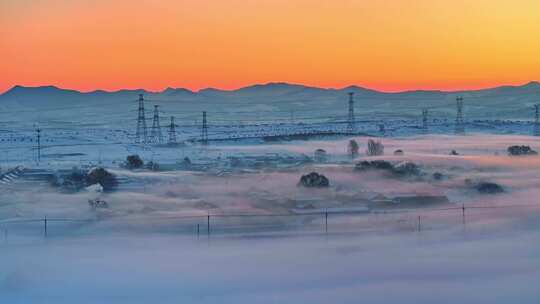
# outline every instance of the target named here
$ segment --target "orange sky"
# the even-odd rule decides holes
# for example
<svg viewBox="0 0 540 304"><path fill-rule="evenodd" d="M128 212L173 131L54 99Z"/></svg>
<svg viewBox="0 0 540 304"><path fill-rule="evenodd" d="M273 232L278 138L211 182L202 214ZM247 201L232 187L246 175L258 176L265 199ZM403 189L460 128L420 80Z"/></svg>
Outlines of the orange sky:
<svg viewBox="0 0 540 304"><path fill-rule="evenodd" d="M54 85L82 90L132 88L160 90L168 86L198 89L204 87L235 88L256 83L282 81L327 87L341 87L353 84L389 91L409 89L458 89L486 87L502 84L520 84L540 79L540 1L536 0L328 0L66 0L0 0L0 93L15 85Z"/></svg>

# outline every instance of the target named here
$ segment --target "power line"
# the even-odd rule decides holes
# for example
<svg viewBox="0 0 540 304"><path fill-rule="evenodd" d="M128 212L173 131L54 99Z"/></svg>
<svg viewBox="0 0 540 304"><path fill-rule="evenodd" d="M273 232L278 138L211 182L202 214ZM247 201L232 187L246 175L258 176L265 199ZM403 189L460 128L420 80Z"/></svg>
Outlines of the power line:
<svg viewBox="0 0 540 304"><path fill-rule="evenodd" d="M368 214L387 215L409 213L426 213L446 211L458 211L474 209L502 209L527 208L538 207L534 204L512 204L508 205L484 206L480 205L448 207L444 208L411 208L392 210L377 210L367 213L363 210L341 210L337 211L327 210L323 211L319 210L314 210L313 212L301 213L250 213L249 210L235 210L236 213L195 214L190 214L171 216L154 216L145 218L144 220L160 220L183 219L192 219L212 217L226 218L239 217L298 217L320 215L325 215L327 212L331 214ZM38 222L42 222L43 218L29 218L15 219L5 218L0 220L0 224ZM47 220L51 222L95 222L97 219L85 218L48 218ZM126 221L140 221L140 218L118 218L115 220Z"/></svg>

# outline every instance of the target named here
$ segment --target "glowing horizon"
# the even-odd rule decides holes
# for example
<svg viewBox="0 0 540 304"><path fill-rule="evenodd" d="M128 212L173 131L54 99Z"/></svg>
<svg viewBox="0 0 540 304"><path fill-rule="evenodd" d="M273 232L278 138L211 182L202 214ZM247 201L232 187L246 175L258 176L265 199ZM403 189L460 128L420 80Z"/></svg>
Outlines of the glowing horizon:
<svg viewBox="0 0 540 304"><path fill-rule="evenodd" d="M204 88L235 89L251 85L272 82L283 82L327 88L339 88L355 85L388 92L423 89L430 90L457 90L486 88L502 85L518 85L540 80L540 22L540 2L532 0L452 1L434 0L396 1L336 0L271 0L250 1L246 0L214 1L209 0L161 1L96 0L92 1L31 0L13 1L0 0L0 54L3 72L0 77L0 93L16 85L30 86L51 85L83 91L143 88L152 91L160 91L168 87L181 87L196 91Z"/></svg>

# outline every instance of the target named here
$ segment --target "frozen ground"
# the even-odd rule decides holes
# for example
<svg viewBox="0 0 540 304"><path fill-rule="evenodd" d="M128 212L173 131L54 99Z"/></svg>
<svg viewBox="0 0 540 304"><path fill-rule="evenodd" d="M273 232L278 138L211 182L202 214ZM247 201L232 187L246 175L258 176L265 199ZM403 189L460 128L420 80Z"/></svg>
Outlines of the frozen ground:
<svg viewBox="0 0 540 304"><path fill-rule="evenodd" d="M163 163L175 163L182 160L186 156L193 160L203 160L208 157L229 156L212 149L202 149L199 142L201 131L200 125L180 125L176 127L176 138L182 145L174 146L153 144L143 145L135 144L134 131L135 123L113 125L89 126L83 123L60 122L41 124L41 160L38 164L36 129L25 125L13 130L5 128L0 130L0 142L3 152L0 159L3 168L18 165L24 165L28 167L55 168L70 168L74 166L103 164L108 166L122 162L127 154L140 154L147 160L154 159ZM219 147L241 146L256 144L264 147L273 142L281 142L279 136L306 136L310 139L321 139L326 138L312 134L338 133L347 133L347 124L342 121L337 122L320 122L240 125L210 125L208 133L211 145ZM422 136L421 121L417 120L374 120L358 121L355 126L357 134L388 138ZM486 121L467 122L466 131L471 134L512 135L530 135L533 131L533 124L528 121ZM454 133L454 124L452 120L439 120L430 122L429 133L433 135L445 135ZM168 138L167 127L162 125L163 142L167 144ZM344 139L342 135L327 135L327 139ZM380 129L380 125L384 125L384 133ZM301 146L302 142L292 143Z"/></svg>
<svg viewBox="0 0 540 304"><path fill-rule="evenodd" d="M52 87L28 88L17 86L0 96L0 303L460 303L540 303L540 293L535 283L540 279L540 204L540 157L506 157L506 148L511 145L528 145L540 152L538 137L533 137L534 104L538 103L540 83L532 82L524 85L458 92L424 91L385 93L354 86L341 89L326 89L279 83L252 86L232 91L209 89L193 92L180 88L154 92L136 90L80 92ZM76 167L86 169L101 165L116 175L121 183L114 193L98 193L92 190L70 193L54 187L43 176L59 175ZM147 133L151 134L153 106L158 105L164 142L168 141L169 116L175 116L177 145L134 144L139 93L145 95ZM354 172L354 162L376 159L398 162L411 161L421 166L422 176L398 177L380 172ZM355 138L360 144L361 155L352 161L346 148L351 133L346 124L349 92L355 92ZM329 189L302 189L296 185L301 174L318 171L330 179ZM163 171L126 170L119 167L128 154L139 154L145 161L158 162ZM467 136L453 136L457 97L463 97ZM386 156L368 157L363 153L369 136L379 136L386 148ZM502 185L504 193L492 195L480 194L473 186L484 181ZM209 146L200 145L202 110L208 113ZM316 149L326 149L329 159L325 163L308 162ZM87 201L99 198L108 203L108 208L91 209ZM427 136L422 129L422 109L429 109ZM41 158L38 162L36 131L41 130ZM394 156L393 150L405 150L405 155ZM459 152L459 156L449 156L451 149ZM433 173L441 173L442 179L435 179ZM43 228L47 217L47 238ZM193 164L185 166L186 156ZM416 201L432 202L424 206Z"/></svg>
<svg viewBox="0 0 540 304"><path fill-rule="evenodd" d="M0 302L13 303L179 303L327 303L331 301L342 303L511 303L538 303L540 294L534 283L540 278L540 207L536 199L540 194L540 157L510 157L505 154L506 146L523 143L539 151L537 137L477 134L465 136L434 135L383 139L387 156L376 157L394 162L411 161L419 164L425 175L419 179L397 178L377 172L353 172L353 162L346 155L346 139L295 141L270 144L254 143L212 145L204 149L194 146L185 149L194 154L206 153L204 158L219 167L201 171L132 172L109 165L117 175L130 182L109 195L90 192L62 193L47 184L15 179L3 187L0 197L0 237ZM309 203L321 210L371 208L370 198L381 195L387 197L418 195L447 196L450 202L441 207L467 207L465 224L460 210L436 211L396 206L404 213L330 214L327 233L322 214L294 216L294 209ZM265 155L311 155L316 148L324 148L329 154L329 162L282 167L264 167L246 170L226 169L226 162L216 162L217 157ZM330 189L303 189L296 186L299 176L310 171L322 172L332 181ZM493 195L478 194L465 180L497 182L503 186L505 193ZM43 238L43 222L5 223L10 220L45 218L89 219L82 222L50 222L47 238ZM99 196L109 203L107 210L92 210L86 200ZM206 233L206 214L212 214L210 237ZM433 172L443 172L444 180L432 180ZM256 213L259 217L218 217ZM363 151L367 137L356 137ZM404 156L391 155L395 149L405 150ZM447 155L452 148L460 152L459 156ZM361 155L358 160L375 158ZM197 238L196 224L202 230Z"/></svg>
<svg viewBox="0 0 540 304"><path fill-rule="evenodd" d="M540 83L532 82L521 86L506 86L482 90L457 92L423 91L385 93L354 86L341 89L326 89L279 83L252 86L233 91L210 89L193 92L183 89L168 89L161 92L147 92L143 90L124 90L116 92L97 91L84 93L52 87L15 87L0 96L0 144L2 148L0 159L3 168L14 165L37 166L36 127L41 129L42 158L39 166L49 168L101 163L108 165L121 161L127 153L143 153L146 159L156 158L162 162L176 162L186 156L193 158L204 156L191 143L200 140L203 110L207 112L209 129L208 134L212 144L230 145L235 143L223 139L239 139L243 142L266 143L262 138L270 139L284 135L300 135L326 133L342 133L347 131L347 118L348 92L355 92L356 132L360 135L395 137L415 136L421 134L422 110L428 109L429 134L453 134L456 114L456 96L465 97L464 116L468 133L531 135L533 131L534 109L540 93ZM187 147L173 149L157 145L139 146L134 144L138 113L138 94L145 94L146 124L151 135L153 106L158 105L163 136L166 143L170 116L175 116L176 136L179 142L189 141Z"/></svg>
<svg viewBox="0 0 540 304"><path fill-rule="evenodd" d="M111 203L111 208L101 216L176 215L206 215L210 209L214 213L235 212L255 212L264 214L287 211L291 208L290 201L321 200L335 207L359 207L367 199L378 194L389 197L414 194L446 195L453 204L472 204L484 198L466 185L466 179L475 182L498 182L505 188L506 193L490 197L490 204L501 204L530 202L531 192L540 186L540 181L537 172L540 167L540 157L510 157L506 155L506 147L515 144L530 145L533 149L540 150L536 137L522 136L480 135L454 136L436 135L389 139L383 139L387 155L373 158L361 155L354 161L346 153L347 140L299 141L270 144L258 144L228 145L188 148L210 165L196 170L151 171L145 170L134 172L118 168L118 164L105 165L122 179L118 191L102 195L87 191L71 194L62 193L45 182L38 183L19 178L2 185L0 212L0 218L50 217L93 218L97 216L87 208L87 200L101 195ZM379 158L394 162L411 161L419 165L425 176L419 179L403 179L389 178L377 172L358 173L353 171L353 164L358 160ZM329 158L327 163L293 163L280 166L280 161L287 158L277 158L278 165L265 163L247 168L232 166L225 156L248 158L253 155L262 157L278 155L296 157L300 160L302 155L312 155L316 148L326 149ZM309 190L298 188L296 184L300 175L316 170L329 177L332 187L327 190ZM431 177L437 171L446 177L437 182ZM355 137L361 145L361 150L365 149L367 138ZM391 155L395 149L403 149L406 153L401 156ZM448 155L450 150L456 150L462 155L456 156Z"/></svg>

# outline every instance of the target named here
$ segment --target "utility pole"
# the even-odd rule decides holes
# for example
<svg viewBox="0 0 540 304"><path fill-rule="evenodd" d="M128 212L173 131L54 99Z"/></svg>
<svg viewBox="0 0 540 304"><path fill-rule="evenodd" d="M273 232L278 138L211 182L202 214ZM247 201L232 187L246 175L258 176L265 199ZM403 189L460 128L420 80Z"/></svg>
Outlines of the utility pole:
<svg viewBox="0 0 540 304"><path fill-rule="evenodd" d="M46 238L48 234L47 227L48 229L47 224L47 217L45 217L43 221L44 223L44 237Z"/></svg>
<svg viewBox="0 0 540 304"><path fill-rule="evenodd" d="M535 109L535 119L533 133L534 136L540 136L540 106L539 104L535 104L537 105L534 105Z"/></svg>
<svg viewBox="0 0 540 304"><path fill-rule="evenodd" d="M457 97L456 100L457 111L455 123L455 134L458 135L464 135L465 133L465 128L463 116L463 98L461 97Z"/></svg>
<svg viewBox="0 0 540 304"><path fill-rule="evenodd" d="M209 239L210 236L210 213L208 213L207 218L207 235Z"/></svg>
<svg viewBox="0 0 540 304"><path fill-rule="evenodd" d="M465 207L463 203L462 206L462 221L464 225L466 222L465 211Z"/></svg>
<svg viewBox="0 0 540 304"><path fill-rule="evenodd" d="M41 133L42 129L38 127L36 127L37 145L37 160L38 164L39 164L41 157Z"/></svg>
<svg viewBox="0 0 540 304"><path fill-rule="evenodd" d="M206 111L201 112L203 113L202 126L201 141L204 145L208 144L208 130L207 119L207 115Z"/></svg>
<svg viewBox="0 0 540 304"><path fill-rule="evenodd" d="M356 130L355 125L354 104L354 100L353 95L354 97L354 92L349 92L348 95L349 95L348 108L348 112L347 129L347 133L352 133Z"/></svg>
<svg viewBox="0 0 540 304"><path fill-rule="evenodd" d="M147 141L147 131L145 115L144 102L143 94L139 94L138 118L137 121L136 139L136 143L141 143L145 144Z"/></svg>
<svg viewBox="0 0 540 304"><path fill-rule="evenodd" d="M176 140L176 133L175 129L174 116L171 116L170 119L169 132L169 137L168 144L170 145L174 145L177 143Z"/></svg>
<svg viewBox="0 0 540 304"><path fill-rule="evenodd" d="M154 109L153 122L151 134L152 142L161 144L163 141L161 130L159 115L159 107L158 105L154 105Z"/></svg>
<svg viewBox="0 0 540 304"><path fill-rule="evenodd" d="M327 235L328 231L328 211L326 208L325 215L325 232Z"/></svg>
<svg viewBox="0 0 540 304"><path fill-rule="evenodd" d="M425 134L429 133L428 132L428 109L423 109L422 112L422 132Z"/></svg>

